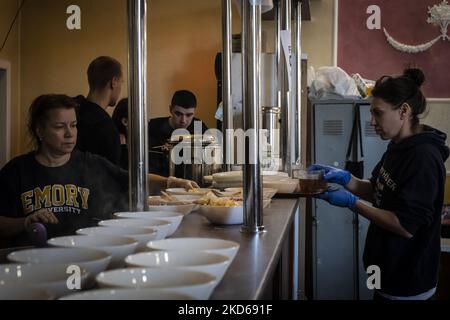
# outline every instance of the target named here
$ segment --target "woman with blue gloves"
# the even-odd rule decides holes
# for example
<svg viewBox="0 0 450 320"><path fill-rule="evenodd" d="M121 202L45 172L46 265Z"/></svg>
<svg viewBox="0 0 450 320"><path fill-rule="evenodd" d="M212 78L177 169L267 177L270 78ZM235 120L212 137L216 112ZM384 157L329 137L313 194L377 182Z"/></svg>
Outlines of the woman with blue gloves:
<svg viewBox="0 0 450 320"><path fill-rule="evenodd" d="M426 125L420 125L418 116L426 110L426 100L419 88L426 78L420 69L406 69L403 75L395 77L385 76L378 80L373 90L373 100L371 106L371 123L382 140L391 140L386 151L374 169L369 180L358 179L345 170L317 164L310 166L310 170L324 169L327 182L340 184L343 188L326 192L318 197L336 206L347 207L370 220L365 246L363 259L366 270L369 266L378 266L381 271L381 288L375 292L374 299L407 300L428 300L435 294L437 284L440 253L440 232L446 170L444 164L449 155L449 149L445 143L447 135ZM370 201L372 205L361 200Z"/></svg>

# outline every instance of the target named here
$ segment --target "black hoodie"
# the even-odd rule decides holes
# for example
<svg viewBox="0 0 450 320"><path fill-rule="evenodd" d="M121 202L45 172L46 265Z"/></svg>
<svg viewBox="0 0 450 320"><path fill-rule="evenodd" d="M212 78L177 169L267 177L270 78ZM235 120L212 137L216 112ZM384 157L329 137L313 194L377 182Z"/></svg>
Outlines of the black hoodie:
<svg viewBox="0 0 450 320"><path fill-rule="evenodd" d="M77 114L77 120L78 138L76 148L82 151L87 151L104 157L114 164L120 164L120 157L121 153L119 132L109 114L100 106L88 100L82 96L79 96L74 99L79 103L80 107Z"/></svg>
<svg viewBox="0 0 450 320"><path fill-rule="evenodd" d="M446 134L426 125L423 132L405 139L398 143L391 142L382 158L373 171L371 180L374 190L374 206L395 213L401 224L413 237L408 239L381 228L371 222L367 235L364 254L365 269L372 265L378 266L381 271L381 286L380 291L386 294L405 297L417 295L428 291L436 287L437 283L440 253L440 230L446 172L444 164L449 155L449 149L445 144Z"/></svg>

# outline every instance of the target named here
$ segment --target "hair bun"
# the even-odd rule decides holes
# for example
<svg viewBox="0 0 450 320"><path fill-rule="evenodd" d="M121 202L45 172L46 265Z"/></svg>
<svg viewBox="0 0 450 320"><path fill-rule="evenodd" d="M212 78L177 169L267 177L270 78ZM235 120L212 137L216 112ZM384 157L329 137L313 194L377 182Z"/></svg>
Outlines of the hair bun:
<svg viewBox="0 0 450 320"><path fill-rule="evenodd" d="M421 70L417 68L407 68L409 69L405 69L403 75L404 76L413 80L415 84L419 87L423 84L425 80L425 76L422 70Z"/></svg>

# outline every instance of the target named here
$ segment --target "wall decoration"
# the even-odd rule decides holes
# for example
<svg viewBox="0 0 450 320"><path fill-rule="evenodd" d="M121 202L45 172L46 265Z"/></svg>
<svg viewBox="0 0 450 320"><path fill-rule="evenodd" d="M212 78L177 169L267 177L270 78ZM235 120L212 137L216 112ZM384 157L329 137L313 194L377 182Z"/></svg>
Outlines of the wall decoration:
<svg viewBox="0 0 450 320"><path fill-rule="evenodd" d="M450 6L446 0L443 0L441 4L434 6L428 9L428 17L427 22L436 25L440 27L441 35L434 39L426 43L418 45L410 45L404 44L394 39L388 32L385 27L383 30L388 42L396 49L403 52L410 53L415 53L422 52L430 48L438 41L442 38L442 40L450 40L450 38L447 34L448 26L450 22Z"/></svg>
<svg viewBox="0 0 450 320"><path fill-rule="evenodd" d="M374 80L385 74L400 74L406 66L410 65L420 67L425 73L427 80L423 88L426 96L430 98L450 99L450 36L448 29L450 22L450 5L447 0L357 0L336 0L337 5L336 16L337 37L336 42L336 64L350 74L357 73L361 74L364 78Z"/></svg>

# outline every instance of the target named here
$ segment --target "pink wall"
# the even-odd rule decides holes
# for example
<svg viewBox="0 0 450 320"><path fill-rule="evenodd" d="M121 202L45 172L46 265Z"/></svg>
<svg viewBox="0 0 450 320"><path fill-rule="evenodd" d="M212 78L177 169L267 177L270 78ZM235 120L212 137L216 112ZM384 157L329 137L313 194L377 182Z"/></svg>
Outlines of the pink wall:
<svg viewBox="0 0 450 320"><path fill-rule="evenodd" d="M359 73L365 78L375 80L384 74L399 74L409 64L419 67L424 71L427 80L423 88L426 96L430 98L450 98L450 40L444 41L440 40L425 52L412 54L400 52L392 47L387 41L383 31L384 27L394 39L404 44L416 45L428 42L441 34L440 27L426 23L428 8L441 2L441 0L339 0L338 19L338 32L337 65L344 69L348 74ZM381 30L369 30L366 26L366 21L370 15L365 12L370 5L378 5L381 9Z"/></svg>

